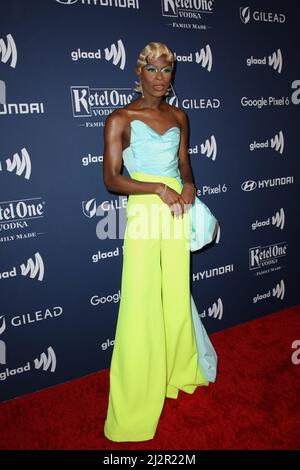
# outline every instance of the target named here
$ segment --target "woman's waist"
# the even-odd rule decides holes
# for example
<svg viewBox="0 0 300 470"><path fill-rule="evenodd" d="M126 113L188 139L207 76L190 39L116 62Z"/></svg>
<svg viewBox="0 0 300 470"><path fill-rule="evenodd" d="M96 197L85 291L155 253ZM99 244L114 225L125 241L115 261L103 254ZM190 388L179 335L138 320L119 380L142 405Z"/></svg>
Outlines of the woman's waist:
<svg viewBox="0 0 300 470"><path fill-rule="evenodd" d="M168 185L169 186L173 189L177 190L181 190L182 186L182 185L179 174L174 174L174 176L161 174L156 174L141 172L132 172L130 176L134 179L145 182L161 182Z"/></svg>

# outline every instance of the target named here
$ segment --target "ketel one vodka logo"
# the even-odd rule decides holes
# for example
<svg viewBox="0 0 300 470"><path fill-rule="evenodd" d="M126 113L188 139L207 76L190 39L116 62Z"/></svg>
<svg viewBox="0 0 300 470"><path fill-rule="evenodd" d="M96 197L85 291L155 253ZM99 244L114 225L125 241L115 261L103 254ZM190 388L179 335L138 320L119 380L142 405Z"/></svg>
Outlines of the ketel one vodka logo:
<svg viewBox="0 0 300 470"><path fill-rule="evenodd" d="M202 14L208 13L212 13L213 11L214 0L206 0L190 1L166 0L162 0L162 12L163 16L177 17L181 19L201 19Z"/></svg>
<svg viewBox="0 0 300 470"><path fill-rule="evenodd" d="M9 67L15 68L17 63L17 51L15 42L12 35L8 34L6 37L6 40L0 37L0 61L4 63L8 63Z"/></svg>
<svg viewBox="0 0 300 470"><path fill-rule="evenodd" d="M282 242L271 245L253 247L249 249L249 269L253 270L261 268L267 268L278 265L278 259L282 258L282 257L286 256L287 252L287 242Z"/></svg>
<svg viewBox="0 0 300 470"><path fill-rule="evenodd" d="M19 153L16 152L12 157L5 160L5 163L0 161L0 171L6 171L15 174L15 175L24 177L26 179L30 179L31 173L31 161L30 157L26 148L22 148Z"/></svg>
<svg viewBox="0 0 300 470"><path fill-rule="evenodd" d="M5 229L6 228L15 228L17 227L22 228L28 225L28 221L39 218L43 218L45 210L44 209L45 202L40 199L42 198L33 198L31 199L0 202L0 229L3 225Z"/></svg>
<svg viewBox="0 0 300 470"><path fill-rule="evenodd" d="M91 88L88 86L71 86L71 96L73 112L73 117L78 117L107 116L111 109L122 107L130 103L133 95L131 88L125 88L121 89L113 88Z"/></svg>

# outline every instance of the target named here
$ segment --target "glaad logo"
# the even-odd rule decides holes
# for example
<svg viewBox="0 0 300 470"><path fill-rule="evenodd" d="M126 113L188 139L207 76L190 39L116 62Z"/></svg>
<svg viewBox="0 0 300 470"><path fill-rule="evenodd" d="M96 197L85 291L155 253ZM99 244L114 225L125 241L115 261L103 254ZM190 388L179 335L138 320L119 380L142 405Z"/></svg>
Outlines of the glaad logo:
<svg viewBox="0 0 300 470"><path fill-rule="evenodd" d="M34 363L35 369L41 369L41 367L43 371L48 371L50 368L50 372L54 372L56 368L56 356L54 351L52 347L50 345L47 350L47 356L45 352L44 352L40 354L40 358L38 358L34 359Z"/></svg>
<svg viewBox="0 0 300 470"><path fill-rule="evenodd" d="M212 53L211 49L209 45L206 45L205 48L201 48L200 50L195 52L195 59L194 59L196 63L201 65L202 67L208 71L211 71L212 67ZM176 61L179 62L193 62L193 54L191 53L188 55L179 55L176 53L174 53Z"/></svg>
<svg viewBox="0 0 300 470"><path fill-rule="evenodd" d="M206 139L205 143L201 143L200 147L200 151L202 155L205 155L212 160L214 160L216 159L217 151L217 145L216 140L214 135L211 135L210 137L210 141L209 139Z"/></svg>
<svg viewBox="0 0 300 470"><path fill-rule="evenodd" d="M273 67L273 69L279 73L281 73L282 69L283 60L282 58L282 54L280 49L277 49L277 51L274 51L273 54L268 56L268 60L269 66Z"/></svg>
<svg viewBox="0 0 300 470"><path fill-rule="evenodd" d="M30 179L31 173L31 162L30 157L26 148L22 148L20 154L19 153L15 153L11 159L10 158L6 159L6 171L9 172L13 173L13 172L18 176L22 176L26 179ZM0 171L2 171L2 165L0 160Z"/></svg>
<svg viewBox="0 0 300 470"><path fill-rule="evenodd" d="M31 258L27 260L27 265L23 264L20 267L21 271L21 275L25 276L29 273L30 278L34 278L38 277L38 281L42 281L44 276L44 264L41 256L38 252L34 254L36 255L34 260ZM0 272L0 280L1 280L18 276L17 275L17 270L15 266L11 271L8 271Z"/></svg>
<svg viewBox="0 0 300 470"><path fill-rule="evenodd" d="M255 21L266 22L283 23L287 20L286 19L285 15L281 13L276 13L261 11L255 11L251 14L250 8L251 7L248 6L244 7L240 7L240 17L241 21L245 24L249 23L251 19Z"/></svg>
<svg viewBox="0 0 300 470"><path fill-rule="evenodd" d="M276 186L282 186L290 184L293 184L294 182L293 176L288 176L286 177L282 177L272 178L261 180L258 181L258 183L252 180L248 180L243 182L241 185L241 189L244 191L251 191L257 189L255 188L261 189L272 188Z"/></svg>
<svg viewBox="0 0 300 470"><path fill-rule="evenodd" d="M249 269L252 270L257 269L263 267L268 267L278 263L278 258L286 256L287 252L287 242L278 243L271 245L254 247L249 249Z"/></svg>
<svg viewBox="0 0 300 470"><path fill-rule="evenodd" d="M279 73L281 73L283 64L283 60L281 50L277 48L277 51L275 51L270 55L268 57L268 65L273 68L273 69ZM251 57L246 59L246 63L248 67L255 65L266 65L267 63L267 55L262 58L254 58L252 55Z"/></svg>
<svg viewBox="0 0 300 470"><path fill-rule="evenodd" d="M278 213L278 210L274 216L272 216L272 225L273 225L282 230L283 230L285 223L285 215L284 210L282 207ZM256 230L257 228L261 228L266 227L271 225L271 221L270 216L268 219L260 221L256 220L252 225L252 230Z"/></svg>
<svg viewBox="0 0 300 470"><path fill-rule="evenodd" d="M284 136L282 131L278 131L280 132L274 136L271 140L271 148L276 149L274 150L278 152L281 154L283 153L284 147Z"/></svg>
<svg viewBox="0 0 300 470"><path fill-rule="evenodd" d="M285 295L285 286L283 278L280 282L275 285L277 286L272 289L272 294L270 289L266 292L262 294L258 294L254 297L253 298L253 303L255 304L260 301L270 299L272 296L278 298L279 300L283 300Z"/></svg>
<svg viewBox="0 0 300 470"><path fill-rule="evenodd" d="M54 372L56 368L56 356L53 347L49 346L46 353L45 352L41 353L39 358L35 358L33 362L35 369L52 372ZM10 369L6 367L5 371L0 372L0 381L3 381L18 374L20 374L31 371L31 364L29 360L25 365Z"/></svg>
<svg viewBox="0 0 300 470"><path fill-rule="evenodd" d="M29 274L30 279L31 278L36 278L36 276L39 281L42 281L44 277L44 265L43 260L39 252L36 252L34 260L31 258L27 259L26 266L24 262L20 267L22 276L26 276Z"/></svg>
<svg viewBox="0 0 300 470"><path fill-rule="evenodd" d="M6 364L6 345L4 341L2 340L0 340L0 365L2 365ZM0 336L5 331L6 327L5 317L4 316L0 316Z"/></svg>
<svg viewBox="0 0 300 470"><path fill-rule="evenodd" d="M274 137L270 139L270 144L268 139L264 142L257 142L255 141L249 145L250 151L256 150L257 149L268 148L270 147L281 154L283 153L284 149L284 136L282 131L280 130L278 134L274 134L276 135Z"/></svg>
<svg viewBox="0 0 300 470"><path fill-rule="evenodd" d="M109 48L105 48L105 59L109 61L112 59L113 64L115 65L119 65L119 67L123 70L125 66L126 56L125 49L122 41L118 39L117 46L114 44L112 44L110 50Z"/></svg>
<svg viewBox="0 0 300 470"><path fill-rule="evenodd" d="M17 51L15 42L12 35L8 34L6 37L7 42L7 46L6 46L4 41L1 37L0 40L0 57L2 62L5 63L9 61L10 59L10 66L15 69L17 62Z"/></svg>
<svg viewBox="0 0 300 470"><path fill-rule="evenodd" d="M103 162L103 155L93 155L90 153L86 154L88 155L82 157L81 160L82 166L87 166L91 164L97 164Z"/></svg>
<svg viewBox="0 0 300 470"><path fill-rule="evenodd" d="M272 224L276 226L276 227L281 229L282 230L283 230L285 223L285 215L284 210L285 209L281 208L279 213L278 210L275 215L276 216L272 216Z"/></svg>
<svg viewBox="0 0 300 470"><path fill-rule="evenodd" d="M196 61L196 63L201 64L203 68L207 69L210 72L212 68L212 54L211 49L209 45L206 45L206 49L202 48L200 51L195 53Z"/></svg>
<svg viewBox="0 0 300 470"><path fill-rule="evenodd" d="M122 40L118 40L117 45L113 44L108 48L104 48L105 58L108 62L112 60L113 65L119 66L122 71L125 67L126 57L125 49ZM99 48L97 52L87 51L82 51L79 47L76 51L72 51L71 56L72 60L77 61L80 59L101 59L101 51Z"/></svg>
<svg viewBox="0 0 300 470"><path fill-rule="evenodd" d="M210 317L221 320L223 315L223 304L221 298L218 298L217 302L214 302L211 307L208 308L208 312L204 311L199 315L204 318L205 317L208 315Z"/></svg>
<svg viewBox="0 0 300 470"><path fill-rule="evenodd" d="M273 287L272 293L273 297L277 297L278 299L283 300L285 295L285 285L283 280L281 280L279 285L279 282L274 289Z"/></svg>

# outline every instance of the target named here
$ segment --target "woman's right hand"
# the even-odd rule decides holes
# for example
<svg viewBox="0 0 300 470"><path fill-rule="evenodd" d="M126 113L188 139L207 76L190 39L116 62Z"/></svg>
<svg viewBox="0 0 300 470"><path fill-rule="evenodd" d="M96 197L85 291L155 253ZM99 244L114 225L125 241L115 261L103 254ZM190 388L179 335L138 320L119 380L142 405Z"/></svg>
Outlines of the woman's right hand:
<svg viewBox="0 0 300 470"><path fill-rule="evenodd" d="M159 193L160 198L168 205L172 214L172 216L176 215L178 217L182 216L185 211L185 203L180 193L177 192L168 186L166 186L166 190L164 192L165 185L163 184L161 189L160 189ZM162 195L161 197L160 195L161 193Z"/></svg>

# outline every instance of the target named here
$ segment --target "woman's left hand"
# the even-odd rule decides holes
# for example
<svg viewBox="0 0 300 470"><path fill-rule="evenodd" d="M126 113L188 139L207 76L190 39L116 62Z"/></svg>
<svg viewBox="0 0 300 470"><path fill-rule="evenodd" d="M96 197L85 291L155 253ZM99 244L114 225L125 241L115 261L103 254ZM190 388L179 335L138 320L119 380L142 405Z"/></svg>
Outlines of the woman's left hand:
<svg viewBox="0 0 300 470"><path fill-rule="evenodd" d="M182 190L181 195L186 205L187 204L191 204L191 206L194 202L196 194L196 188L194 184L192 183L184 183ZM184 207L184 212L187 212L188 208Z"/></svg>

